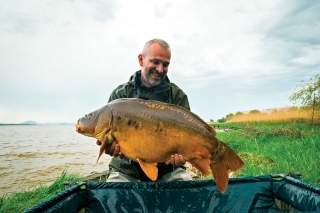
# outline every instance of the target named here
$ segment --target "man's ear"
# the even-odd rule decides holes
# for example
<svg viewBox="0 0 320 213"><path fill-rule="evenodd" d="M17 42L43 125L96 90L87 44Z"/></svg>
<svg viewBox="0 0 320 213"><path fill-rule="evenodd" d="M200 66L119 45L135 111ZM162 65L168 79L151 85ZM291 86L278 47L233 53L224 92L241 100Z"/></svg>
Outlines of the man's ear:
<svg viewBox="0 0 320 213"><path fill-rule="evenodd" d="M144 55L140 54L138 56L139 65L142 67L143 65L143 56Z"/></svg>

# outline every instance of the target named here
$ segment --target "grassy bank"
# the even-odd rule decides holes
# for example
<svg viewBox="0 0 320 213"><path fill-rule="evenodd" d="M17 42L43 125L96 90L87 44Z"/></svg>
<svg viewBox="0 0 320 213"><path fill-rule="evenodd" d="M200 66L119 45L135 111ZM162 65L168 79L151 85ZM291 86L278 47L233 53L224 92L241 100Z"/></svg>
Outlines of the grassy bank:
<svg viewBox="0 0 320 213"><path fill-rule="evenodd" d="M245 162L245 166L234 174L236 176L249 176L269 174L274 174L292 172L299 172L302 174L301 179L315 185L320 185L320 171L319 167L320 163L320 126L303 124L255 123L227 123L226 126L231 127L232 131L226 132L218 132L218 138L224 141L238 153Z"/></svg>
<svg viewBox="0 0 320 213"><path fill-rule="evenodd" d="M78 181L82 181L82 177L78 174L73 174L63 171L61 175L57 178L55 182L50 185L41 185L32 189L15 193L9 196L3 196L0 200L0 213L15 213L22 212L54 196L65 189L64 182L73 181L77 182Z"/></svg>

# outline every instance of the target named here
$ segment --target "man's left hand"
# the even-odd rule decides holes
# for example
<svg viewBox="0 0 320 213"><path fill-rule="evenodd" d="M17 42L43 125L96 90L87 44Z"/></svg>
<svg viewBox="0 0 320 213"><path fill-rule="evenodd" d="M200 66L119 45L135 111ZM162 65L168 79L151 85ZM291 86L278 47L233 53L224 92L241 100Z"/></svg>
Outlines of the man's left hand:
<svg viewBox="0 0 320 213"><path fill-rule="evenodd" d="M182 155L176 154L175 155L171 155L171 158L167 161L165 162L167 166L168 165L171 164L173 166L181 166L185 164L186 162L186 161L183 157Z"/></svg>

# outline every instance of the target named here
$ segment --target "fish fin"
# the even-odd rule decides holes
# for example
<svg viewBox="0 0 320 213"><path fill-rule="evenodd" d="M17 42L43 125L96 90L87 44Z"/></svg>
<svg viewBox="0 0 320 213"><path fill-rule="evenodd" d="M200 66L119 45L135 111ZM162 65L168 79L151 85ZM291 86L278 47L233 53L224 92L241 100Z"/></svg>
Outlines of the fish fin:
<svg viewBox="0 0 320 213"><path fill-rule="evenodd" d="M225 144L224 143L225 148L225 152L223 157L222 160L229 170L235 171L239 169L244 166L244 162L241 159L230 147Z"/></svg>
<svg viewBox="0 0 320 213"><path fill-rule="evenodd" d="M193 166L203 174L206 176L207 176L209 175L209 171L210 159L206 158L199 158L195 159L189 160L189 163L193 164L191 165Z"/></svg>
<svg viewBox="0 0 320 213"><path fill-rule="evenodd" d="M97 164L105 149L106 145L105 141L104 143L103 141L102 144L100 146L99 153L97 157L93 163L92 164L94 168Z"/></svg>
<svg viewBox="0 0 320 213"><path fill-rule="evenodd" d="M108 146L114 141L114 137L110 134L108 135L104 138L101 140L97 140L100 142L100 146L99 153L96 159L92 165L95 166L96 166L96 165L98 162L100 158L105 151L107 146Z"/></svg>
<svg viewBox="0 0 320 213"><path fill-rule="evenodd" d="M156 180L158 176L158 172L157 163L150 163L143 161L138 158L137 157L137 161L144 172L152 181L155 181Z"/></svg>
<svg viewBox="0 0 320 213"><path fill-rule="evenodd" d="M229 174L229 170L233 170L234 171L240 169L244 164L243 162L237 154L230 148L226 145L224 143L225 149L225 150L224 154L221 159L221 160L215 163L211 163L210 166L217 186L220 192L223 193L226 191L228 184Z"/></svg>
<svg viewBox="0 0 320 213"><path fill-rule="evenodd" d="M209 125L207 125L207 127L208 131L209 131L215 136L216 136L216 132L214 128Z"/></svg>
<svg viewBox="0 0 320 213"><path fill-rule="evenodd" d="M100 156L98 156L94 161L92 164L92 165L94 168L97 164L99 160Z"/></svg>
<svg viewBox="0 0 320 213"><path fill-rule="evenodd" d="M222 162L218 162L210 165L214 178L215 181L218 188L221 193L223 193L225 192L228 185L228 180L229 176L228 175L228 171L225 166L224 166Z"/></svg>

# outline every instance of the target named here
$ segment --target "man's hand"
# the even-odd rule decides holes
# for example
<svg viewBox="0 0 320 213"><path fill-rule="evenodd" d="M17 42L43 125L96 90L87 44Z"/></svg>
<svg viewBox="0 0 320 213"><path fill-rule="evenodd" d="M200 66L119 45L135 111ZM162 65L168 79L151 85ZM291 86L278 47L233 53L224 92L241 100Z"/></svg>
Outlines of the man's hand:
<svg viewBox="0 0 320 213"><path fill-rule="evenodd" d="M174 154L176 155L171 155L171 158L167 161L165 162L167 166L168 165L171 164L173 166L181 166L185 164L186 162L186 161L183 157L182 155Z"/></svg>
<svg viewBox="0 0 320 213"><path fill-rule="evenodd" d="M115 139L110 145L106 146L105 151L105 153L110 155L111 156L117 157L118 155L121 158L125 157L124 156L120 151L120 147L117 141ZM100 140L95 143L100 146L101 144Z"/></svg>

